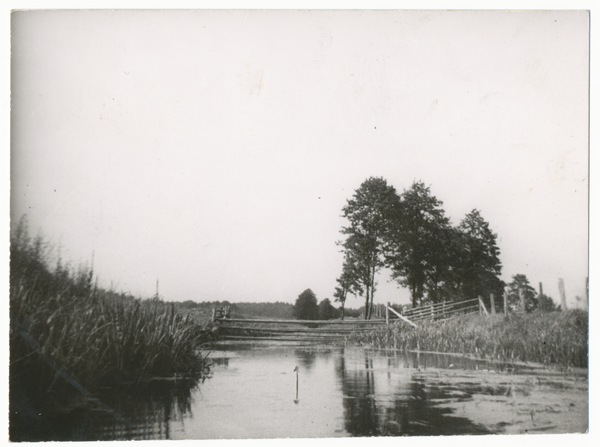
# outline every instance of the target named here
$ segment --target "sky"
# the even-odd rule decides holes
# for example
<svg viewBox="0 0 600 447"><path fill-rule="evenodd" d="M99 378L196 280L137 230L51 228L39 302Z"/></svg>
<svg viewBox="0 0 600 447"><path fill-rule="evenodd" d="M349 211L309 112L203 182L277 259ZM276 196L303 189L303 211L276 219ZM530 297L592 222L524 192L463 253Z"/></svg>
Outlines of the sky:
<svg viewBox="0 0 600 447"><path fill-rule="evenodd" d="M522 273L559 303L558 278L564 278L569 307L583 306L588 268L588 115L589 13L572 11L228 11L33 11L12 13L11 79L11 219L13 223L26 213L32 234L40 231L60 255L74 264L93 261L100 285L146 297L155 293L157 280L163 299L176 301L293 302L304 289L311 288L319 300L331 298L344 260L335 241L341 240L342 208L362 182L372 176L383 177L400 192L419 179L429 185L455 226L475 207L498 235L503 281ZM374 303L408 303L410 294L380 274ZM362 299L348 298L347 306L360 307Z"/></svg>

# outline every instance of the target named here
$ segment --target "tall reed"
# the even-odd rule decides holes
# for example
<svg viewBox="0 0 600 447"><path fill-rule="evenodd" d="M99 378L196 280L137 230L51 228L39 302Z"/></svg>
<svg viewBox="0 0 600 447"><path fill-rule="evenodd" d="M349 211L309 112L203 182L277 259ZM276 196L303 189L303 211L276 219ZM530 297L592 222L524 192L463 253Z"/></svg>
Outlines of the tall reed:
<svg viewBox="0 0 600 447"><path fill-rule="evenodd" d="M207 372L207 361L200 351L200 345L209 340L210 335L188 317L177 313L173 305L157 299L143 300L92 287L92 270L77 273L60 266L60 260L56 268L51 268L41 238L31 240L21 227L11 235L10 309L11 321L10 348L10 378L11 390L24 389L37 393L69 388L48 363L52 362L89 390L138 384L157 378L200 377Z"/></svg>
<svg viewBox="0 0 600 447"><path fill-rule="evenodd" d="M580 310L570 310L562 312L535 312L528 314L516 314L489 316L468 315L450 320L435 322L422 322L416 329L403 322L394 323L387 327L382 327L366 332L357 332L348 337L347 342L371 346L377 348L389 348L466 354L478 357L503 361L535 362L550 365L588 367L588 312Z"/></svg>

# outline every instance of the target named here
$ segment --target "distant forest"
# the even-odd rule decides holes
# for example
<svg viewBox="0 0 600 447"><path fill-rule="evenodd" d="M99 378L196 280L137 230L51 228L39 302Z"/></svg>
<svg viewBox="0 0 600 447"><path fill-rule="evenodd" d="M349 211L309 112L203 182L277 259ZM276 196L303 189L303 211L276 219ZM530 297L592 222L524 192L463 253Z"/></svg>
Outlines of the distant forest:
<svg viewBox="0 0 600 447"><path fill-rule="evenodd" d="M229 306L231 318L261 318L284 319L294 319L294 305L289 303L280 302L268 303L232 303L228 301L215 301L197 302L189 300L182 302L175 302L175 306L180 313L188 313L200 320L211 319L213 308L219 308ZM358 317L363 309L350 309L346 308L344 312L347 317Z"/></svg>

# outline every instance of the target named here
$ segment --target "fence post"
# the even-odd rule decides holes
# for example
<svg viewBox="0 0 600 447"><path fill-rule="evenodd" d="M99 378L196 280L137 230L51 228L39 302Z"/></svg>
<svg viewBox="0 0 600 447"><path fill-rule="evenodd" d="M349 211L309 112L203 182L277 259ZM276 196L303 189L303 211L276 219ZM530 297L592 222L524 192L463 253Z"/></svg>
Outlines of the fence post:
<svg viewBox="0 0 600 447"><path fill-rule="evenodd" d="M487 310L484 304L481 296L479 296L478 298L479 300L479 302L480 316L483 312L485 315L489 315Z"/></svg>
<svg viewBox="0 0 600 447"><path fill-rule="evenodd" d="M566 296L565 291L564 285L564 281L561 277L560 279L559 277L558 284L561 300L561 309L562 311L567 310Z"/></svg>
<svg viewBox="0 0 600 447"><path fill-rule="evenodd" d="M495 315L496 314L495 305L494 294L492 293L490 294L491 306L491 310L490 308L491 314Z"/></svg>
<svg viewBox="0 0 600 447"><path fill-rule="evenodd" d="M215 322L216 316L216 309L217 308L213 307L212 318L212 322Z"/></svg>
<svg viewBox="0 0 600 447"><path fill-rule="evenodd" d="M589 277L586 277L586 309L589 310Z"/></svg>
<svg viewBox="0 0 600 447"><path fill-rule="evenodd" d="M503 295L504 307L504 314L507 315L508 313L508 294L505 290Z"/></svg>
<svg viewBox="0 0 600 447"><path fill-rule="evenodd" d="M390 302L387 302L385 317L386 317L386 325L389 326L389 312Z"/></svg>

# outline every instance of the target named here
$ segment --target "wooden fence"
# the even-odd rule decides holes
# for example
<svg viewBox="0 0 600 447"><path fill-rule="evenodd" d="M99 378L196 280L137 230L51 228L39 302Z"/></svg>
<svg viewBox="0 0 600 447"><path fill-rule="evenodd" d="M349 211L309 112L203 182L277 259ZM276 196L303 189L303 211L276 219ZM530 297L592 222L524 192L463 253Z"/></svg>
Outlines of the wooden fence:
<svg viewBox="0 0 600 447"><path fill-rule="evenodd" d="M423 306L406 310L402 312L402 315L413 322L428 320L440 320L452 318L461 315L485 312L487 315L487 310L480 297L459 302L445 302Z"/></svg>
<svg viewBox="0 0 600 447"><path fill-rule="evenodd" d="M386 319L356 320L288 320L254 319L215 318L215 322L219 325L219 338L226 340L260 340L306 342L324 342L343 341L345 337L354 331L386 324Z"/></svg>
<svg viewBox="0 0 600 447"><path fill-rule="evenodd" d="M460 302L444 302L406 310L400 313L393 309L390 304L374 307L373 318L369 320L359 319L333 320L287 320L265 319L240 319L230 318L229 309L215 309L213 313L213 320L218 326L219 339L228 340L256 340L309 342L326 342L343 341L351 332L389 324L395 319L401 319L415 327L420 322L448 319L461 315L480 312L488 313L480 297Z"/></svg>

